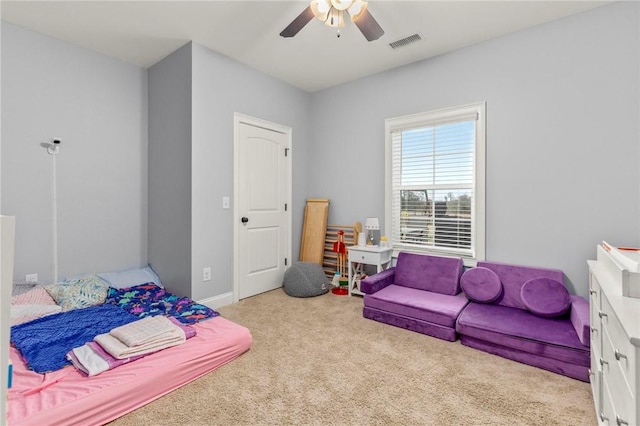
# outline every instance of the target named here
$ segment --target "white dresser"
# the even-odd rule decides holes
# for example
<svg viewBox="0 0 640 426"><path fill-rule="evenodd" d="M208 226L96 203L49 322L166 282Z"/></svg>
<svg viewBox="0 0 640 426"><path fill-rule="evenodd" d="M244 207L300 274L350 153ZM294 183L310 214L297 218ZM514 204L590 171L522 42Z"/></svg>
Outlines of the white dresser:
<svg viewBox="0 0 640 426"><path fill-rule="evenodd" d="M597 247L597 261L588 261L590 282L591 363L590 376L593 396L600 425L640 425L640 298L625 297L622 293L622 281L629 272L621 268L601 245Z"/></svg>

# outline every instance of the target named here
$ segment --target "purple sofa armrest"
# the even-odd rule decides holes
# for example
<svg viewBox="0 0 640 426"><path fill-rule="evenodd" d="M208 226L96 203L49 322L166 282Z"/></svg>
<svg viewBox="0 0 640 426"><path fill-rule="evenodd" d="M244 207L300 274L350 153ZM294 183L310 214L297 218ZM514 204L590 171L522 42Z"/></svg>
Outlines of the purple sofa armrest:
<svg viewBox="0 0 640 426"><path fill-rule="evenodd" d="M586 347L590 347L590 310L589 303L583 298L579 296L571 295L571 299L570 320L576 332L581 343Z"/></svg>
<svg viewBox="0 0 640 426"><path fill-rule="evenodd" d="M377 273L364 279L361 283L360 289L363 293L368 294L372 294L392 284L394 280L396 267L392 267L388 269L379 273Z"/></svg>

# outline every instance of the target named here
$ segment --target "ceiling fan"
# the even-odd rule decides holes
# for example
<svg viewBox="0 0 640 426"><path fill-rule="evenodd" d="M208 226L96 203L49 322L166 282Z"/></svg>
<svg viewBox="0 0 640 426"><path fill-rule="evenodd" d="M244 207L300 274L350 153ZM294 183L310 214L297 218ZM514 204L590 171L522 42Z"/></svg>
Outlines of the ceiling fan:
<svg viewBox="0 0 640 426"><path fill-rule="evenodd" d="M313 0L306 9L291 22L279 35L283 37L293 37L309 22L315 17L329 26L338 28L338 37L340 37L339 28L345 25L344 13L346 12L368 41L378 40L385 32L367 9L367 2L362 0Z"/></svg>

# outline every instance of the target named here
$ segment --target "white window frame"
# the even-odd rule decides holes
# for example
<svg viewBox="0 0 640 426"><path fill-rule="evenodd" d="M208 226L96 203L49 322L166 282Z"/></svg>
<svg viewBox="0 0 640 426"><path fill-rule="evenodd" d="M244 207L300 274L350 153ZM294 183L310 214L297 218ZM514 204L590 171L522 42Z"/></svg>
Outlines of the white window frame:
<svg viewBox="0 0 640 426"><path fill-rule="evenodd" d="M424 247L413 247L409 248L399 245L392 241L394 250L393 255L397 257L398 251L406 251L437 255L454 255L462 257L465 266L475 266L477 261L485 260L485 218L486 146L486 102L472 104L433 111L385 119L385 231L391 235L393 222L392 199L392 161L392 132L424 126L426 127L441 123L456 121L457 118L476 114L476 136L473 167L474 171L472 215L471 255L463 255L456 253L455 249Z"/></svg>

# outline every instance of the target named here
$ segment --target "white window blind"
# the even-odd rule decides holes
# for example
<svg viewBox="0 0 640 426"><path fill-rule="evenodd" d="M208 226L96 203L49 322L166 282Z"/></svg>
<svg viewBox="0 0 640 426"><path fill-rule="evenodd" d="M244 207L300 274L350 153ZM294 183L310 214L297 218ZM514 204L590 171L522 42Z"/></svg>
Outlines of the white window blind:
<svg viewBox="0 0 640 426"><path fill-rule="evenodd" d="M457 255L474 260L484 256L484 103L397 118L387 120L387 219L387 230L390 226L393 245L396 250L432 252Z"/></svg>

